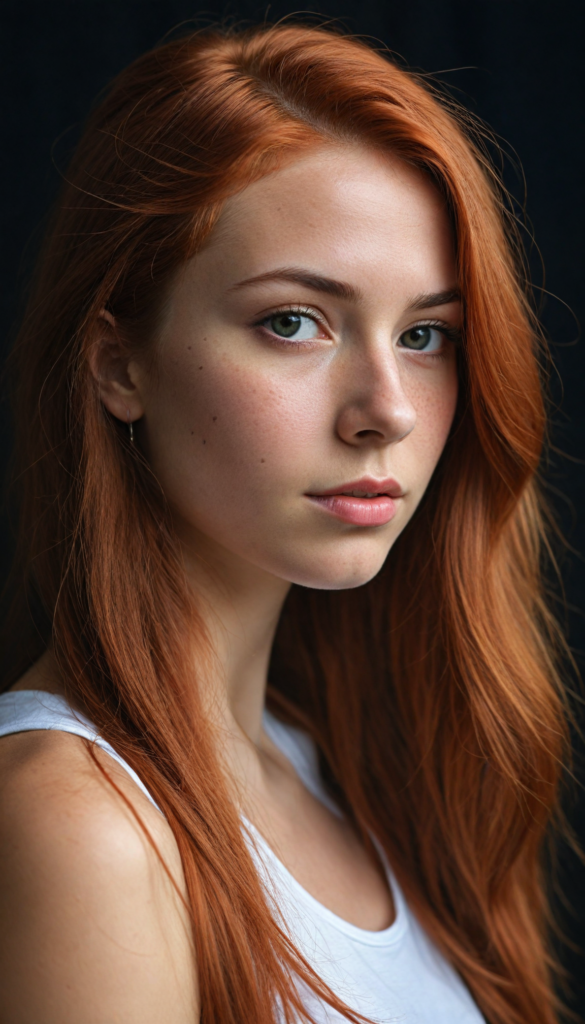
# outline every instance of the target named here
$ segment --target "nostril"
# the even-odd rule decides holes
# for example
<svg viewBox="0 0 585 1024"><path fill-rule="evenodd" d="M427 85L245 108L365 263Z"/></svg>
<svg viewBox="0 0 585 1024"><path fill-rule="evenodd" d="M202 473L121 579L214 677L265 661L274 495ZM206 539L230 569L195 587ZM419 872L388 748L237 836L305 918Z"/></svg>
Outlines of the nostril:
<svg viewBox="0 0 585 1024"><path fill-rule="evenodd" d="M356 436L366 438L376 437L381 437L383 436L381 431L370 429L364 429L356 432Z"/></svg>

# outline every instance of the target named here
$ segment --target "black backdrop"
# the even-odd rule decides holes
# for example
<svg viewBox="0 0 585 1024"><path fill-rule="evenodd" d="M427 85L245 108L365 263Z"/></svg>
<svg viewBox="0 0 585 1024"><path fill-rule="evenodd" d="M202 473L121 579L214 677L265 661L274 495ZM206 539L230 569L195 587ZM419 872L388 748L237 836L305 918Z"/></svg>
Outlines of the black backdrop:
<svg viewBox="0 0 585 1024"><path fill-rule="evenodd" d="M572 548L563 563L569 637L575 653L583 666L585 587L585 357L578 326L584 315L584 148L581 127L585 73L581 0L360 0L306 0L302 10L338 20L349 30L381 40L413 67L438 75L470 109L481 116L507 143L505 181L521 206L524 202L525 174L528 219L538 247L530 247L535 284L547 286L542 294L542 316L552 344L558 374L554 380L553 440L558 450L550 460L546 474L559 519ZM20 298L35 251L42 221L59 182L55 164L62 167L77 136L80 123L98 92L117 71L181 23L205 24L221 18L239 22L275 20L300 10L291 0L280 2L189 0L0 0L0 59L2 174L0 197L0 317L3 357L9 346L20 311ZM573 856L563 855L563 872L570 910L566 926L573 939L585 948L585 871ZM585 1017L585 958L567 950L563 955L572 978L573 1006ZM570 806L570 818L585 846L585 799L577 793ZM11 547L9 531L3 528L0 538L0 566L5 572ZM2 407L1 457L4 461L11 445L5 406ZM583 742L577 742L577 774L585 781ZM539 251L547 270L543 280Z"/></svg>

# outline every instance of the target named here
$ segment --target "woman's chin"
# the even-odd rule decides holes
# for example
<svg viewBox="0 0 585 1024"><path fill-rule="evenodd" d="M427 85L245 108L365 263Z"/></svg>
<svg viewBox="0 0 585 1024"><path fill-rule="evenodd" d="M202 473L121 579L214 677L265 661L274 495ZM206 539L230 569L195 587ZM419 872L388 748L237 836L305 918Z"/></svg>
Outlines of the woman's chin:
<svg viewBox="0 0 585 1024"><path fill-rule="evenodd" d="M340 558L335 564L312 564L305 567L296 566L296 571L286 574L291 582L308 588L320 590L343 590L356 588L364 585L371 581L380 571L387 555L387 550L382 557L349 563Z"/></svg>

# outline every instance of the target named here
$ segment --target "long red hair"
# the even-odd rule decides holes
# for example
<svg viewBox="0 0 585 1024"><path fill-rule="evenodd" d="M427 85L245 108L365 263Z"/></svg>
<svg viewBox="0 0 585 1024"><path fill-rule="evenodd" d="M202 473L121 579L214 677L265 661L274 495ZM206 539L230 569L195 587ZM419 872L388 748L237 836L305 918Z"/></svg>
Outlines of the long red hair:
<svg viewBox="0 0 585 1024"><path fill-rule="evenodd" d="M119 76L91 117L67 174L16 349L20 542L16 570L22 585L7 621L6 686L51 644L72 700L81 704L102 733L139 774L168 818L182 856L192 915L202 1011L205 1024L270 1024L279 1006L290 1023L301 1010L295 975L357 1022L303 961L271 915L231 802L199 695L213 653L185 577L168 510L147 464L127 442L123 428L105 412L87 361L101 309L111 310L135 347L151 344L173 271L200 248L227 197L322 140L359 143L393 153L427 172L445 197L453 224L465 314L459 406L451 436L424 500L373 582L356 590L326 593L293 587L278 629L270 675L270 701L279 714L308 728L318 744L325 778L362 835L376 834L417 917L464 979L490 1024L553 1024L557 1017L547 936L549 921L542 864L543 840L556 813L560 778L567 755L566 711L555 663L555 628L542 596L540 566L545 534L536 477L545 431L540 344L523 283L521 259L495 173L465 116L426 83L359 41L319 28L291 24L240 32L204 31L167 44L137 60ZM193 670L193 641L200 652Z"/></svg>

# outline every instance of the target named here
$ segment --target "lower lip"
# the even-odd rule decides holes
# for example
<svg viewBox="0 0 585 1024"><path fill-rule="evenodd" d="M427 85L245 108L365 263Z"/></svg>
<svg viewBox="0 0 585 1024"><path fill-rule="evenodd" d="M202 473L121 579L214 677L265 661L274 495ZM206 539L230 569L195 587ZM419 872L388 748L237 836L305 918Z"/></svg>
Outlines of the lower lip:
<svg viewBox="0 0 585 1024"><path fill-rule="evenodd" d="M339 494L327 496L308 496L312 501L340 520L354 525L365 526L383 526L392 520L396 512L396 501L384 494L374 498L361 498Z"/></svg>

